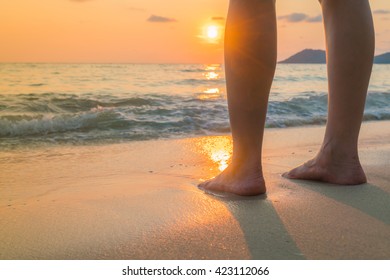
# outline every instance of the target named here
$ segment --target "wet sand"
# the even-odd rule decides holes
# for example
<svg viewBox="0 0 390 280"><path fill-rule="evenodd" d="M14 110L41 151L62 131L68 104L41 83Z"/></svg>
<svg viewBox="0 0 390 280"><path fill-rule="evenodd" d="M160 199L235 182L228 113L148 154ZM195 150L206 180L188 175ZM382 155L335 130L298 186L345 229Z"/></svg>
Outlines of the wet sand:
<svg viewBox="0 0 390 280"><path fill-rule="evenodd" d="M231 137L217 136L186 139L137 142L110 145L54 147L0 153L0 259L390 259L390 121L364 123L360 145L361 160L370 182L359 186L338 186L322 183L288 180L279 176L285 171L313 157L321 144L324 127L277 129L266 129L263 162L268 191L267 195L249 198L231 196L216 197L205 194L195 187L200 181L213 177L225 166L231 153Z"/></svg>

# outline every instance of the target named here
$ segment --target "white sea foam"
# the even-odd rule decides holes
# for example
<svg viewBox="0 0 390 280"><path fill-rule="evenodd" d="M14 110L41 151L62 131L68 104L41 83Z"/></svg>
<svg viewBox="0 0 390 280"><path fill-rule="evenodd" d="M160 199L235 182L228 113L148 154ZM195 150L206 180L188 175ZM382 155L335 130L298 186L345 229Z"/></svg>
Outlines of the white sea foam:
<svg viewBox="0 0 390 280"><path fill-rule="evenodd" d="M53 65L30 67L17 64L2 64L2 73L8 73L0 82L0 122L0 148L5 147L10 143L38 143L47 141L61 143L84 143L125 141L216 134L229 132L228 113L222 66L192 65ZM284 127L308 125L325 123L327 111L326 78L326 69L321 65L297 66L283 65L277 73L270 98L266 127ZM367 101L364 120L379 120L390 119L390 86L383 73L390 74L390 67L381 65L379 76L374 74ZM34 75L26 75L32 71L36 71ZM300 71L294 71L294 67L298 67ZM26 77L22 82L20 77Z"/></svg>

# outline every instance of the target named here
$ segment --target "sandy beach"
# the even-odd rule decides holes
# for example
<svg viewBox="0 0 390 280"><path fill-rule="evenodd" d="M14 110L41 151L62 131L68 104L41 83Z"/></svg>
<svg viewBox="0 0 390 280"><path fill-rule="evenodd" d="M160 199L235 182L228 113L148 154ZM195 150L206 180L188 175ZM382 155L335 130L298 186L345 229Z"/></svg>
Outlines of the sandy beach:
<svg viewBox="0 0 390 280"><path fill-rule="evenodd" d="M195 186L201 181L213 177L225 166L231 153L231 138L227 136L213 136L187 139L148 141L96 146L63 146L0 152L0 259L390 259L390 121L363 123L360 144L360 155L369 183L358 186L339 186L322 183L288 180L279 176L285 171L313 157L321 144L324 127L307 127L266 130L263 163L268 192L265 196L245 198L231 196L217 197L205 194Z"/></svg>

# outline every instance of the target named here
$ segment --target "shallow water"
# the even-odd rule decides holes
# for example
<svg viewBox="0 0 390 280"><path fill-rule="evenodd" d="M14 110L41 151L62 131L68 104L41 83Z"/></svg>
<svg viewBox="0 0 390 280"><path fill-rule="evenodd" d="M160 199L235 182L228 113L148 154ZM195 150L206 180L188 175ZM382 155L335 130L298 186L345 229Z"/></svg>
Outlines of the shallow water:
<svg viewBox="0 0 390 280"><path fill-rule="evenodd" d="M222 65L134 64L0 64L0 149L11 148L28 145L44 145L113 143L130 141L169 138L176 138L226 133L230 131L229 125L224 73ZM270 98L266 127L286 127L319 124L325 123L327 110L327 82L325 65L293 65L283 64L278 66ZM390 82L386 77L390 77L390 65L375 65L366 107L365 120L381 120L390 119Z"/></svg>

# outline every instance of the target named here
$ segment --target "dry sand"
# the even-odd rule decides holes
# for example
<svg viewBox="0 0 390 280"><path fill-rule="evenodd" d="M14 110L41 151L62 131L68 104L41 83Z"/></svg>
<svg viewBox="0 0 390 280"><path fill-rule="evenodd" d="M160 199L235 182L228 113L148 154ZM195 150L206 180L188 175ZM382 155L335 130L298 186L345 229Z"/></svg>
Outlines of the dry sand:
<svg viewBox="0 0 390 280"><path fill-rule="evenodd" d="M363 124L360 144L361 159L370 183L358 186L338 186L321 183L288 180L281 177L281 173L313 157L321 143L324 127L277 129L266 129L263 164L268 191L267 195L253 198L225 197L218 198L205 194L196 188L199 181L215 176L224 165L231 152L231 137L218 136L176 140L151 141L99 146L50 147L24 151L0 152L0 259L390 259L390 122L372 122Z"/></svg>

